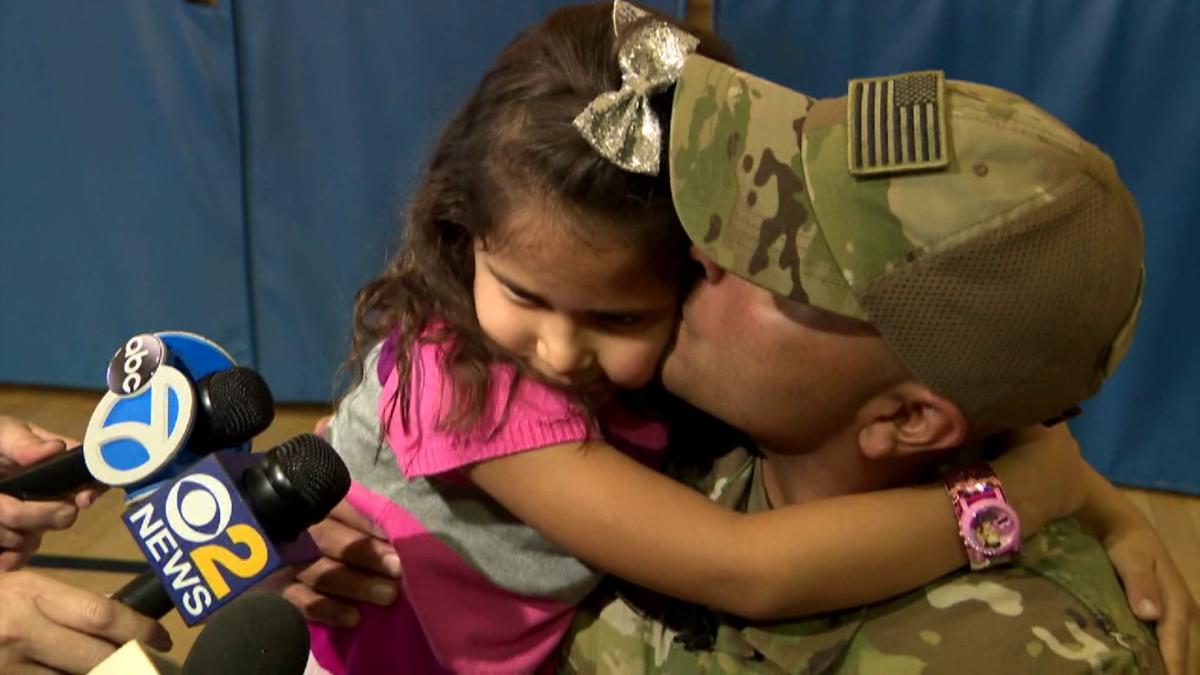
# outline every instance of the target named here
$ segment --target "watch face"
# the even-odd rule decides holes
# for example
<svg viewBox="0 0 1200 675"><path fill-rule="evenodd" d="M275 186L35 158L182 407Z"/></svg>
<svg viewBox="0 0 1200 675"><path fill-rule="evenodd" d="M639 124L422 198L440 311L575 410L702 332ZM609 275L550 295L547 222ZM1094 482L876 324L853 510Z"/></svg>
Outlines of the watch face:
<svg viewBox="0 0 1200 675"><path fill-rule="evenodd" d="M985 556L1005 555L1016 550L1020 541L1020 524L1016 513L1008 504L998 498L981 500L971 505L963 514L961 522L963 533L968 546Z"/></svg>

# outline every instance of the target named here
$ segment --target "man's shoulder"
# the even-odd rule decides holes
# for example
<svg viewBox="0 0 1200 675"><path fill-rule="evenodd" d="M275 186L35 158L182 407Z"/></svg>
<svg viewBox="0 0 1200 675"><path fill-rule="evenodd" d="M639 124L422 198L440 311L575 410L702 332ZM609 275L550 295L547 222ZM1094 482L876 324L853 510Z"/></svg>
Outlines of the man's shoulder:
<svg viewBox="0 0 1200 675"><path fill-rule="evenodd" d="M1067 519L1052 524L1029 540L1021 564L982 573L956 573L897 599L866 608L811 619L752 625L724 621L714 630L710 648L690 651L680 636L620 598L583 607L564 662L570 672L640 672L855 673L860 672L917 673L961 672L968 667L974 674L1022 672L1055 673L1162 673L1161 661L1149 631L1132 616L1102 548Z"/></svg>

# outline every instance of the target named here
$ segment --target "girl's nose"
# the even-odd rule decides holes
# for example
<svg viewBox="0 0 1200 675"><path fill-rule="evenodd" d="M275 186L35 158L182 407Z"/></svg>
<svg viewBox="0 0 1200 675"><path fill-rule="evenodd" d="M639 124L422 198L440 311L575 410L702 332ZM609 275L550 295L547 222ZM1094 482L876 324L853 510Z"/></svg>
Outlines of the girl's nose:
<svg viewBox="0 0 1200 675"><path fill-rule="evenodd" d="M551 374L560 377L568 377L589 367L593 358L591 351L572 322L565 321L542 332L538 339L537 356Z"/></svg>

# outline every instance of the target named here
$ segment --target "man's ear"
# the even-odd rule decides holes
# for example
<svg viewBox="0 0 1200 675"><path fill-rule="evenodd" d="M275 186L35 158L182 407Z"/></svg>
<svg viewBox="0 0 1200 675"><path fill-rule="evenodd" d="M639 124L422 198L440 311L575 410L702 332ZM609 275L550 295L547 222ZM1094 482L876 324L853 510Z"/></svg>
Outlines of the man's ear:
<svg viewBox="0 0 1200 675"><path fill-rule="evenodd" d="M936 394L923 384L910 380L898 384L868 402L860 410L861 423L858 438L860 450L868 459L896 458L927 451L950 449L962 444L967 436L968 424L960 409L952 402Z"/></svg>

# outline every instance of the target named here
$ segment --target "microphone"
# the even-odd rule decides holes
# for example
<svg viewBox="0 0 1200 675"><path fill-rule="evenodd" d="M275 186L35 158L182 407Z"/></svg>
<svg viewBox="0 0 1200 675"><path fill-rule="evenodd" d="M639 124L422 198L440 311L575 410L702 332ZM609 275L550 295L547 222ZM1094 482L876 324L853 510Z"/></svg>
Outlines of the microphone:
<svg viewBox="0 0 1200 675"><path fill-rule="evenodd" d="M113 355L107 370L108 391L96 407L84 436L84 455L90 475L102 483L125 488L127 502L138 499L182 473L207 452L218 448L204 447L204 439L199 437L196 450L191 447L191 436L199 410L204 406L203 396L197 396L192 384L211 374L234 368L232 358L219 345L198 335L179 332L134 335ZM260 412L268 425L273 416L273 401L264 383L247 394L262 407ZM238 443L248 452L248 444Z"/></svg>
<svg viewBox="0 0 1200 675"><path fill-rule="evenodd" d="M192 429L186 440L187 446L193 453L206 454L215 450L246 442L269 427L274 417L273 397L264 379L252 368L234 367L204 376L195 385L194 400L196 404ZM51 500L61 498L96 481L91 471L84 451L85 444L30 466L13 475L0 479L0 492L24 500Z"/></svg>
<svg viewBox="0 0 1200 675"><path fill-rule="evenodd" d="M227 675L231 673L253 673L257 675L299 675L305 671L309 655L310 639L306 623L297 609L277 595L255 592L244 595L213 616L199 635L183 665L183 675Z"/></svg>
<svg viewBox="0 0 1200 675"><path fill-rule="evenodd" d="M152 567L114 594L113 598L154 619L160 618L176 606L187 625L195 625L263 578L286 565L313 560L320 554L305 530L325 517L350 489L350 475L343 462L328 443L314 434L303 434L259 456L220 452L206 457L167 487L161 488L126 511L122 518Z"/></svg>
<svg viewBox="0 0 1200 675"><path fill-rule="evenodd" d="M278 596L262 593L247 593L214 615L199 634L182 666L159 652L134 641L129 641L90 671L89 675L225 675L232 673L253 673L257 675L297 675L305 671L310 647L310 637L304 620L297 609Z"/></svg>

